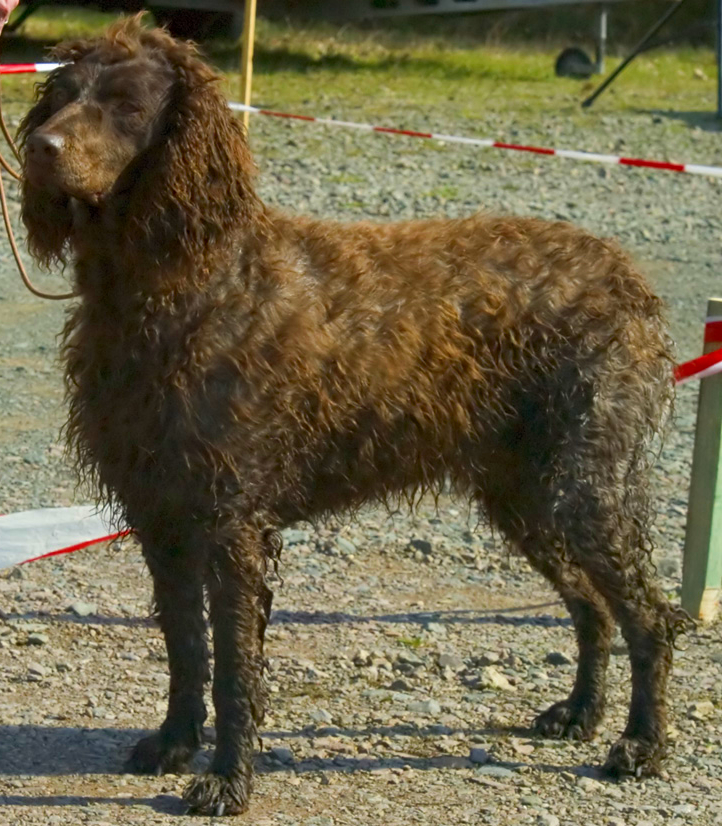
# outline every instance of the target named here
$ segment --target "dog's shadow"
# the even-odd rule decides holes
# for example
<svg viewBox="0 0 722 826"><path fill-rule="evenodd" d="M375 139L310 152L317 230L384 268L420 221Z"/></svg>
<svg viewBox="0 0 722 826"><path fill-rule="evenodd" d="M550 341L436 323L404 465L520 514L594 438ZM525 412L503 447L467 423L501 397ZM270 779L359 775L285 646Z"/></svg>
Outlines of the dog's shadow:
<svg viewBox="0 0 722 826"><path fill-rule="evenodd" d="M354 614L336 611L332 612L291 610L274 610L269 624L273 626L298 625L307 626L346 625L377 623L418 625L422 628L430 623L454 625L461 624L517 626L528 625L555 626L566 627L571 626L571 618L559 617L549 614L522 613L560 605L561 601L556 600L535 604L485 610L471 609L405 612L382 614ZM5 614L4 619L11 621L36 620L48 622L58 622L88 625L152 626L156 623L149 617L130 617L94 615L83 617L68 613L55 613L44 611L28 611L30 612Z"/></svg>
<svg viewBox="0 0 722 826"><path fill-rule="evenodd" d="M121 774L123 763L135 742L150 732L139 729L52 727L34 725L0 726L0 776L56 776ZM256 756L254 768L257 775L281 773L300 775L319 772L351 774L359 770L369 772L406 768L421 771L438 769L452 771L469 766L463 760L445 753L425 757L389 752L381 756L359 756L339 755L329 758L313 756L290 763L281 762L269 751L265 750ZM19 792L0 795L0 807L60 807L101 805L146 806L161 814L184 814L187 808L179 797L163 793L153 797L61 795L24 795ZM415 734L420 737L439 736L434 726L420 728L404 724L395 726L373 726L362 729L336 729L333 734L338 738L371 735ZM598 769L584 765L556 765L518 762L498 761L490 765L513 772L524 767L532 767L538 771L557 774L565 771L580 776L600 777ZM306 729L297 731L270 731L263 734L264 748L268 750L276 739L313 736L313 732ZM483 728L465 732L480 736L527 735L530 731L519 728ZM195 771L201 771L208 765L213 747L208 745L198 754L193 767ZM474 774L477 783L495 785L495 779ZM206 741L213 741L213 730L207 730Z"/></svg>
<svg viewBox="0 0 722 826"><path fill-rule="evenodd" d="M92 805L147 806L159 814L176 815L182 815L187 813L187 806L180 797L164 794L160 794L152 798L128 797L104 797L64 795L27 795L14 794L0 796L0 811L4 806L21 807L87 807Z"/></svg>

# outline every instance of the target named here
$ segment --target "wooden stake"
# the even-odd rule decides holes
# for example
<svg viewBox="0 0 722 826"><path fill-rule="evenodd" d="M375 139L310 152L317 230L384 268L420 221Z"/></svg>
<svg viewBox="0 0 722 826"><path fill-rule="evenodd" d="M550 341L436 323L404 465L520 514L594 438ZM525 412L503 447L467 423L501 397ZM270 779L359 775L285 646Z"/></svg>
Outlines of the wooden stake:
<svg viewBox="0 0 722 826"><path fill-rule="evenodd" d="M682 606L695 619L710 621L716 615L722 584L722 373L701 379L695 439L684 554L682 591L681 598ZM722 318L722 298L708 300L707 318ZM705 341L704 353L722 348L722 341Z"/></svg>
<svg viewBox="0 0 722 826"><path fill-rule="evenodd" d="M244 9L244 19L242 39L241 70L241 101L247 105L251 105L251 98L253 63L253 53L255 33L256 7L256 0L245 0ZM247 131L249 124L249 112L242 112L243 123Z"/></svg>

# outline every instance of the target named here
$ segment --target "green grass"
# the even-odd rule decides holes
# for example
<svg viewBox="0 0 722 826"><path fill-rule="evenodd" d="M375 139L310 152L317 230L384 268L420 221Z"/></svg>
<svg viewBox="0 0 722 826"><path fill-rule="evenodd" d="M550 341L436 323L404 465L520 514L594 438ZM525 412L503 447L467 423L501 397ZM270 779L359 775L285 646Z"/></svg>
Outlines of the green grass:
<svg viewBox="0 0 722 826"><path fill-rule="evenodd" d="M452 200L459 196L459 191L457 187L446 185L441 185L423 194L427 197L435 197L444 200Z"/></svg>
<svg viewBox="0 0 722 826"><path fill-rule="evenodd" d="M87 8L83 9L63 6L57 7L45 6L37 13L31 16L22 28L21 34L28 39L52 42L62 39L90 36L95 34L117 19L116 15L97 11ZM11 22L18 14L22 8L11 15Z"/></svg>
<svg viewBox="0 0 722 826"><path fill-rule="evenodd" d="M497 45L455 46L442 39L412 35L404 42L395 31L386 38L352 29L333 29L327 26L297 28L261 22L256 43L254 97L266 105L281 105L301 111L352 113L357 109L387 117L410 107L429 107L430 117L452 111L472 119L481 111L542 112L550 108L568 111L571 117L585 117L578 106L600 80L596 77L589 82L556 78L553 69L558 50L545 48L521 50ZM651 110L710 111L714 108L716 81L715 57L712 50L685 48L652 52L637 59L601 99L595 109L616 112ZM229 73L229 91L237 89L237 50L228 43L211 46L211 57ZM622 57L614 56L607 61L607 72L618 66Z"/></svg>
<svg viewBox="0 0 722 826"><path fill-rule="evenodd" d="M396 28L387 31L325 25L292 26L259 19L255 55L254 102L293 111L372 119L403 124L405 114L413 112L418 121L442 125L445 115L474 119L480 112L511 112L543 118L545 111L565 112L572 121L589 123L590 114L580 109L580 102L598 82L596 78L589 82L555 78L553 67L558 48L525 46L517 49L494 44L481 44ZM681 48L651 52L635 61L594 107L593 113L619 113L654 110L711 113L715 108L716 68L712 50ZM44 48L57 39L97 33L116 17L112 14L63 7L43 9L26 22L17 36L6 39L3 48L3 61L42 60ZM215 41L204 46L212 62L227 73L226 91L232 98L238 98L239 45L226 41ZM35 78L7 78L4 83L6 99L28 99ZM607 60L608 72L619 63L619 56Z"/></svg>

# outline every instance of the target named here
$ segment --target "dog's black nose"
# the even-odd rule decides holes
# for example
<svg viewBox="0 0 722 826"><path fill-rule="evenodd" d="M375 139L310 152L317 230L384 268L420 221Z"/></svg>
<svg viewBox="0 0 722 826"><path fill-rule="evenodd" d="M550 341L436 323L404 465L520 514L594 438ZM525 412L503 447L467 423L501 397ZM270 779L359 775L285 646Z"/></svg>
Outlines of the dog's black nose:
<svg viewBox="0 0 722 826"><path fill-rule="evenodd" d="M39 157L43 156L48 159L54 159L59 155L63 147L63 138L56 134L50 133L34 132L29 138L27 144L28 152L32 155Z"/></svg>

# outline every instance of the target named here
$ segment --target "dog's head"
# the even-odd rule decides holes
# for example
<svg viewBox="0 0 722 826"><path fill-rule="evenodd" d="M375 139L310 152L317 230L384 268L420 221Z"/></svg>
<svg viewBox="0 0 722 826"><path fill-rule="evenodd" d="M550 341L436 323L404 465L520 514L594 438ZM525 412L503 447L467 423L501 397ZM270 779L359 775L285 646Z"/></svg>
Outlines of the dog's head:
<svg viewBox="0 0 722 826"><path fill-rule="evenodd" d="M255 202L251 181L252 167L243 132L217 88L217 75L199 59L193 45L172 39L164 30L144 30L137 16L112 26L103 38L63 43L52 53L63 65L38 86L36 102L21 124L19 134L24 153L23 218L27 226L31 251L43 263L62 260L73 231L73 200L91 210L122 212L128 246L154 248L158 262L176 258L167 245L195 260L233 222L247 215Z"/></svg>

